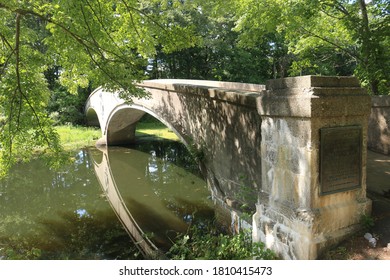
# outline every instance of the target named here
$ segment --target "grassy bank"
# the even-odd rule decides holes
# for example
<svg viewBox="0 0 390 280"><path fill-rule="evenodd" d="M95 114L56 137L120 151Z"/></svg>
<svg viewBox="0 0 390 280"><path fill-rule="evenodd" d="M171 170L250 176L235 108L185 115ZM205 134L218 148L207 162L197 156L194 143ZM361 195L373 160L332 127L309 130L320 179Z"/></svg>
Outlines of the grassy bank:
<svg viewBox="0 0 390 280"><path fill-rule="evenodd" d="M154 122L141 122L137 125L136 136L139 137L152 136L165 139L172 140L178 140L178 139L177 135L164 125L165 124Z"/></svg>
<svg viewBox="0 0 390 280"><path fill-rule="evenodd" d="M94 145L97 139L101 138L101 132L99 128L89 127L73 126L69 125L63 126L57 126L56 129L60 137L61 143L65 150L73 150Z"/></svg>
<svg viewBox="0 0 390 280"><path fill-rule="evenodd" d="M67 125L57 126L56 128L61 140L61 142L65 150L73 150L83 148L83 147L94 146L96 141L101 137L101 132L100 128L91 127L87 127ZM167 139L172 140L178 140L178 137L170 130L161 123L156 123L149 122L145 123L139 123L137 126L136 136L141 138L148 137L155 137Z"/></svg>

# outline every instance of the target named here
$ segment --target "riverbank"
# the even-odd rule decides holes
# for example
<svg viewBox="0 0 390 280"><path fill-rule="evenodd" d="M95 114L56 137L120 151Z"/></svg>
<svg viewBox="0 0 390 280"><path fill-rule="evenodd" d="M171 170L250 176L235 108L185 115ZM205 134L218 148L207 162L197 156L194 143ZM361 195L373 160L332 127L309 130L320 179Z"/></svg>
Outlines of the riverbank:
<svg viewBox="0 0 390 280"><path fill-rule="evenodd" d="M65 150L73 150L88 147L94 146L96 142L101 136L101 132L100 128L94 127L89 127L66 125L56 126L57 133L59 134L62 145ZM161 123L151 122L140 122L137 126L136 136L140 138L147 138L152 136L155 138L161 138L171 140L178 140L178 137L170 130Z"/></svg>
<svg viewBox="0 0 390 280"><path fill-rule="evenodd" d="M56 126L56 130L59 135L62 145L65 150L74 150L86 147L94 146L96 141L101 137L101 132L99 128L91 127L87 127L67 125L61 126Z"/></svg>

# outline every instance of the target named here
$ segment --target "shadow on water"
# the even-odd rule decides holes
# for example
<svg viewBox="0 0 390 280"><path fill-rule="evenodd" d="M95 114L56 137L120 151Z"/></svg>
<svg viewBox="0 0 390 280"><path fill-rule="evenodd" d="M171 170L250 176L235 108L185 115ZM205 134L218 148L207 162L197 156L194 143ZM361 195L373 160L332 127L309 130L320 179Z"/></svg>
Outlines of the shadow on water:
<svg viewBox="0 0 390 280"><path fill-rule="evenodd" d="M117 220L115 215L111 212L99 212L92 214L87 213L83 211L79 211L79 213L57 213L61 220L55 219L51 220L49 219L39 222L43 227L43 231L47 237L44 241L40 238L34 241L35 245L42 250L41 258L48 259L143 259L143 257L121 225Z"/></svg>
<svg viewBox="0 0 390 280"><path fill-rule="evenodd" d="M189 226L196 212L202 212L204 217L211 219L214 217L214 211L205 182L200 176L194 162L187 162L191 158L183 145L175 141L147 142L146 144L129 147L101 148L102 156L95 150L91 149L91 154L98 159L94 163L94 169L103 191L110 203L114 211L145 256L149 257L157 255L169 249L177 232L185 232ZM186 166L184 169L180 164Z"/></svg>
<svg viewBox="0 0 390 280"><path fill-rule="evenodd" d="M174 143L158 141L138 144L133 147L109 149L106 154L94 149L75 152L73 163L63 167L60 171L51 170L39 159L26 163L20 164L13 169L7 179L0 181L0 259L144 259L139 250L138 240L132 236L114 206L119 204L123 209L127 209L126 215L130 215L142 232L141 236L150 238L162 251L168 249L177 233L185 231L189 225L200 219L213 219L214 212L205 183L197 172L196 164L188 160L189 156L184 146L175 147ZM118 203L110 201L113 196L108 196L107 182L114 182L115 191L118 195ZM105 165L100 180L95 174L97 165L103 166L104 161L110 165Z"/></svg>

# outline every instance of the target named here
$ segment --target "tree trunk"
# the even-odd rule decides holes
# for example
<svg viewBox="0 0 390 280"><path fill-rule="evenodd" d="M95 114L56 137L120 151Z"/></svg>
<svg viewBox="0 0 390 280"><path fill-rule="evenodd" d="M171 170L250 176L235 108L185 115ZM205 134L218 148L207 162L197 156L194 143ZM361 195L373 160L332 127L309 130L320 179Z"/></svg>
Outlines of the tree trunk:
<svg viewBox="0 0 390 280"><path fill-rule="evenodd" d="M372 42L372 36L369 24L369 19L367 10L367 6L364 0L358 0L360 9L361 19L360 33L362 46L361 49L362 60L371 91L375 95L379 94L379 89L378 87L379 83L378 79L375 74L376 69L372 69L375 64L376 60L376 53L372 47L375 42Z"/></svg>

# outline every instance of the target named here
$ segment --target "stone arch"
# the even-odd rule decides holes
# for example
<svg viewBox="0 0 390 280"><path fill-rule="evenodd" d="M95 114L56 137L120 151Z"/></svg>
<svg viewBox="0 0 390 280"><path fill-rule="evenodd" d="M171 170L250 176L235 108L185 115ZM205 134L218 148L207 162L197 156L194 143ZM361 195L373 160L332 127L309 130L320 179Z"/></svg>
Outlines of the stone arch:
<svg viewBox="0 0 390 280"><path fill-rule="evenodd" d="M136 104L121 104L114 109L109 116L105 127L103 132L106 137L106 141L107 145L120 145L129 144L135 141L135 134L136 126L139 120L146 114L148 114L155 118L175 133L183 144L188 147L188 144L183 135L173 125L157 112L144 106Z"/></svg>
<svg viewBox="0 0 390 280"><path fill-rule="evenodd" d="M232 205L238 205L235 198L240 194L242 184L255 193L261 181L260 135L259 131L261 120L256 108L256 98L261 94L255 90L261 90L261 85L254 85L230 83L223 83L208 81L159 80L140 85L148 93L148 97L142 98L134 98L132 104L126 103L117 92L112 92L99 88L92 93L86 104L86 112L90 106L95 109L100 121L102 132L102 138L97 142L97 146L104 145L119 145L128 144L135 140L135 132L136 124L144 113L148 113L160 121L173 131L190 150L200 163L200 168L214 196L222 200L228 199ZM239 91L240 86L249 92L243 92ZM219 89L224 85L229 89ZM253 206L256 197L254 193Z"/></svg>
<svg viewBox="0 0 390 280"><path fill-rule="evenodd" d="M111 113L108 118L107 123L104 129L104 134L106 138L106 145L122 145L129 144L135 140L135 131L137 123L145 113L143 111L131 108L132 107L125 104L123 104L116 107Z"/></svg>
<svg viewBox="0 0 390 280"><path fill-rule="evenodd" d="M95 109L91 107L88 107L85 113L86 117L87 125L90 126L100 127L100 121L99 116Z"/></svg>

